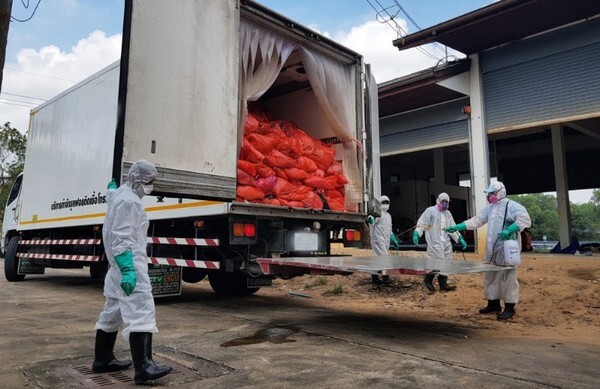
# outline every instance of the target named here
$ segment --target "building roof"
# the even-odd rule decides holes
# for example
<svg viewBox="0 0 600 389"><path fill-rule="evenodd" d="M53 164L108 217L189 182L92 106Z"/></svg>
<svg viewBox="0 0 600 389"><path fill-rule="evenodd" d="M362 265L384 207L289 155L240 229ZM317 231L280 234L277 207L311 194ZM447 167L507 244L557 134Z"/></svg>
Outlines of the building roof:
<svg viewBox="0 0 600 389"><path fill-rule="evenodd" d="M379 116L383 117L398 113L464 97L465 95L436 84L440 81L465 72L469 70L470 66L470 59L462 59L431 68L426 69L406 76L378 84L379 108Z"/></svg>
<svg viewBox="0 0 600 389"><path fill-rule="evenodd" d="M399 50L403 50L434 42L440 43L468 55L478 52L545 31L600 15L600 0L500 0L490 5L409 35L396 39L393 43Z"/></svg>

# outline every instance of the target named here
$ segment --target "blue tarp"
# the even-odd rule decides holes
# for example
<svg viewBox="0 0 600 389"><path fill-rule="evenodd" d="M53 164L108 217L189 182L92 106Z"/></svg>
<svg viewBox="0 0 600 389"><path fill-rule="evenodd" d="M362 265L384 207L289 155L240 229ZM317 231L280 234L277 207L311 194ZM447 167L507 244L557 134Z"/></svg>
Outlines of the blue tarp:
<svg viewBox="0 0 600 389"><path fill-rule="evenodd" d="M558 242L554 248L552 248L550 252L553 253L574 254L580 249L580 245L575 235L571 239L571 244L567 247L565 249L561 249L560 242Z"/></svg>

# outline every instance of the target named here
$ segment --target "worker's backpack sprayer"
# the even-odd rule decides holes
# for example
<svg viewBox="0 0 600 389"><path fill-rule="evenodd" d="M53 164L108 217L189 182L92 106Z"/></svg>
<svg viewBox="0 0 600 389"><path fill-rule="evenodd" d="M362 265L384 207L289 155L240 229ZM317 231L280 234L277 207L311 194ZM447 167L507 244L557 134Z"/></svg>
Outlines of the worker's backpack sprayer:
<svg viewBox="0 0 600 389"><path fill-rule="evenodd" d="M521 261L520 253L521 249L518 241L513 239L508 240L504 241L504 261L503 266L513 266L515 267L520 265ZM506 222L506 217L508 206L510 199L506 205L503 225L502 229L504 230Z"/></svg>

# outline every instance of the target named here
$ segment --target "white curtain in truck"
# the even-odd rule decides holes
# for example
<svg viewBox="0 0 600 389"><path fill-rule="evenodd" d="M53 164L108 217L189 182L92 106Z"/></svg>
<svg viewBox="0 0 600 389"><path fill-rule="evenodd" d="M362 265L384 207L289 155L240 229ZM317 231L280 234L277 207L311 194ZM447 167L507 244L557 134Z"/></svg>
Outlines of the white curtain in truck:
<svg viewBox="0 0 600 389"><path fill-rule="evenodd" d="M302 47L303 63L310 83L320 107L328 123L334 134L343 143L343 172L349 182L345 187L345 205L347 210L358 210L358 205L362 200L362 184L358 162L357 145L362 144L353 135L352 131L356 126L356 94L355 73L354 68L337 62L317 52Z"/></svg>
<svg viewBox="0 0 600 389"><path fill-rule="evenodd" d="M240 23L241 37L240 49L241 63L241 87L242 111L240 127L238 131L238 154L242 143L244 123L246 118L248 101L256 101L270 88L277 78L283 66L294 49L296 44L288 39L247 20L242 19Z"/></svg>

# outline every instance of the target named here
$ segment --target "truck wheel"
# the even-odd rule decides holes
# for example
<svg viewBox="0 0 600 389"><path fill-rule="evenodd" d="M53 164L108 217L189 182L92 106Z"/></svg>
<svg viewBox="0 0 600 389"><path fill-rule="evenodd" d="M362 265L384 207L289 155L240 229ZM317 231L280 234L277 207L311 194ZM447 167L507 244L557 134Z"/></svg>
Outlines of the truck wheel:
<svg viewBox="0 0 600 389"><path fill-rule="evenodd" d="M182 272L182 280L188 283L197 283L203 280L206 276L206 270L202 269L196 268L183 267Z"/></svg>
<svg viewBox="0 0 600 389"><path fill-rule="evenodd" d="M21 275L17 273L18 269L19 260L16 255L20 238L19 236L13 236L10 241L7 247L6 252L4 266L5 277L9 282L22 281L25 277L25 275Z"/></svg>
<svg viewBox="0 0 600 389"><path fill-rule="evenodd" d="M257 292L261 288L257 287L247 287L247 275L237 272L230 273L221 271L215 271L208 274L209 280L211 286L215 293L226 296L248 296Z"/></svg>
<svg viewBox="0 0 600 389"><path fill-rule="evenodd" d="M104 254L101 261L97 262L92 262L90 265L89 269L90 273L90 277L93 279L97 279L104 278L108 270L108 261L106 260Z"/></svg>

